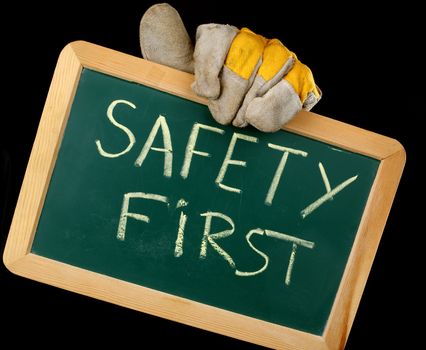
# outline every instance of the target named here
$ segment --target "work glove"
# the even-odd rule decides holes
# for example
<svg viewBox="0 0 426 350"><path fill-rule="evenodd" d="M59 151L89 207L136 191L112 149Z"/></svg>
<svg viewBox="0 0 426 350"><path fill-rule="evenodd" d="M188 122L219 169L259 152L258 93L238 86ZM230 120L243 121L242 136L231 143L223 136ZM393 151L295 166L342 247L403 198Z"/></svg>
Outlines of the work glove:
<svg viewBox="0 0 426 350"><path fill-rule="evenodd" d="M298 60L295 54L291 52L277 39L273 39L268 41L262 56L263 61L250 88L246 94L236 116L233 120L233 125L239 127L244 127L249 124L264 132L270 132L277 131L302 109L309 110L318 102L321 97L321 92L315 84L312 73L309 68Z"/></svg>
<svg viewBox="0 0 426 350"><path fill-rule="evenodd" d="M239 30L233 26L217 24L207 24L198 26L194 55L194 66L195 80L192 86L194 92L208 99L208 106L215 120L222 124L232 124L238 127L244 127L250 124L262 131L271 132L278 130L302 109L309 110L321 99L321 92L315 84L311 70L299 61L296 55L290 51L277 39L269 40L245 28ZM191 72L191 63L187 60L190 45L185 44L179 55L173 43L182 41L186 43L191 42L177 11L167 4L161 4L152 6L143 16L140 29L142 51L145 58L177 68L181 65L183 70ZM174 30L171 24L179 23L178 30ZM164 42L171 46L169 55ZM143 36L149 36L149 40L143 40ZM152 43L148 48L144 42ZM178 61L185 61L183 65Z"/></svg>

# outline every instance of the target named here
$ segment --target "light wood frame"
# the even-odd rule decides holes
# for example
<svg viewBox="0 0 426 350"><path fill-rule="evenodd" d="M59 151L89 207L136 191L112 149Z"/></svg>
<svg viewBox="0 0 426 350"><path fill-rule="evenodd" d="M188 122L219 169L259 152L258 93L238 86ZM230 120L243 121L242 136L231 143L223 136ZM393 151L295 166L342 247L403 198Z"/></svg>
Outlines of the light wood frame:
<svg viewBox="0 0 426 350"><path fill-rule="evenodd" d="M344 273L324 333L319 336L231 312L120 280L36 255L31 252L33 239L74 97L82 69L86 67L106 74L142 84L205 104L206 100L195 95L190 88L194 76L155 63L82 41L77 41L66 46L60 55L44 108L15 211L3 257L4 264L12 272L22 276L58 287L193 326L269 347L288 349L341 349L345 346L361 297L390 209L405 163L405 152L399 141L328 118L303 111L283 129L377 159L380 163Z"/></svg>

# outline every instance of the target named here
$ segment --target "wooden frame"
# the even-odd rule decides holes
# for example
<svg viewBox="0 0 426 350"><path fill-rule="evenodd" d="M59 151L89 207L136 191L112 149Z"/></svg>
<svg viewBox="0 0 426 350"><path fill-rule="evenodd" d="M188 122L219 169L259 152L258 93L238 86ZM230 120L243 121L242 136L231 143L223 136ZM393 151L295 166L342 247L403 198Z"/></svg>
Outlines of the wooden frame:
<svg viewBox="0 0 426 350"><path fill-rule="evenodd" d="M55 286L165 318L269 347L291 349L343 349L348 337L374 257L405 163L405 152L399 141L334 120L308 112L302 112L286 126L286 130L380 160L380 164L329 318L323 336L318 336L227 311L116 279L39 256L30 252L35 232L63 134L80 76L81 70L85 67L127 80L136 82L201 103L207 103L204 99L195 95L189 87L193 79L192 75L86 42L78 41L67 45L61 53L52 81L20 193L3 257L4 263L13 273Z"/></svg>

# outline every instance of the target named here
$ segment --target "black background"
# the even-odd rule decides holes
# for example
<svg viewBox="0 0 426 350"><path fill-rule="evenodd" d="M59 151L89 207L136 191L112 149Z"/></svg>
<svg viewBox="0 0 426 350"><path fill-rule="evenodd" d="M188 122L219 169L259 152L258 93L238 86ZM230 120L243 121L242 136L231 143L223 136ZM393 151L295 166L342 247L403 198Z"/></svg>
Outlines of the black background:
<svg viewBox="0 0 426 350"><path fill-rule="evenodd" d="M420 11L408 3L393 7L389 5L374 10L362 3L345 3L331 7L280 2L280 8L275 7L276 1L260 1L256 6L236 1L222 3L171 1L181 14L190 35L194 37L197 25L211 22L232 24L238 27L246 26L264 36L278 38L311 68L324 96L313 111L399 140L407 150L407 163L347 345L346 349L382 348L387 344L406 349L415 348L420 328L414 318L422 314L424 291L419 285L424 280L422 246L424 232L422 195L420 159L423 155L424 113L424 59L419 52L422 45ZM120 2L89 7L87 2L30 8L17 1L3 14L1 46L2 67L0 78L2 84L0 138L0 253L3 250L30 152L52 75L60 50L69 42L81 39L140 57L138 30L141 15L155 1L139 1L137 5ZM132 344L144 348L169 346L170 342L179 347L256 348L256 346L61 290L13 275L0 263L0 318L4 325L0 329L1 344L14 337L13 330L20 332L19 344L39 343L54 346L58 337L65 345L112 344L119 341L123 345Z"/></svg>

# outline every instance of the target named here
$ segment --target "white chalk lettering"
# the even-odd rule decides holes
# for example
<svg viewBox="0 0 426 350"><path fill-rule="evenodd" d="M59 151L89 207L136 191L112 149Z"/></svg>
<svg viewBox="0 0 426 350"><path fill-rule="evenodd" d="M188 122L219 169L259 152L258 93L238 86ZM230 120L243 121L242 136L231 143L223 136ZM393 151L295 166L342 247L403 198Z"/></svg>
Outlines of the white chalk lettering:
<svg viewBox="0 0 426 350"><path fill-rule="evenodd" d="M304 151L290 148L270 143L268 143L268 147L283 152L283 155L281 159L277 168L266 196L265 203L267 205L271 205L273 200L283 172L290 152L295 155L299 155L305 157L309 154Z"/></svg>
<svg viewBox="0 0 426 350"><path fill-rule="evenodd" d="M224 130L214 127L198 123L194 123L191 133L189 137L185 152L185 155L183 165L180 174L182 178L186 179L188 176L191 164L193 154L205 157L210 157L211 155L206 152L195 150L195 146L200 129L202 129L210 131L221 134L224 134Z"/></svg>
<svg viewBox="0 0 426 350"><path fill-rule="evenodd" d="M134 135L130 129L116 121L113 115L113 111L117 104L125 104L129 106L134 109L137 107L132 103L126 100L114 100L109 106L107 110L107 117L112 124L118 128L125 132L129 140L127 147L122 151L117 153L113 153L105 151L102 146L100 140L95 140L95 142L97 149L101 156L109 158L116 158L120 156L125 154L131 150L136 140Z"/></svg>
<svg viewBox="0 0 426 350"><path fill-rule="evenodd" d="M309 205L304 209L301 212L302 219L303 218L305 218L327 201L331 199L349 185L357 179L358 175L356 175L346 180L337 186L329 192L328 192Z"/></svg>
<svg viewBox="0 0 426 350"><path fill-rule="evenodd" d="M176 208L184 207L188 205L188 202L184 199L183 198L181 199L177 202Z"/></svg>
<svg viewBox="0 0 426 350"><path fill-rule="evenodd" d="M331 188L329 180L324 168L323 164L320 161L318 164L320 171L325 187L327 193L331 192ZM331 199L333 199L332 197Z"/></svg>
<svg viewBox="0 0 426 350"><path fill-rule="evenodd" d="M135 198L146 199L158 201L168 204L168 200L167 197L161 195L148 193L138 192L132 192L124 194L122 207L119 222L117 233L117 239L123 241L125 240L125 235L127 223L127 219L130 218L148 223L149 223L150 219L148 216L138 213L129 212L129 205L130 199Z"/></svg>
<svg viewBox="0 0 426 350"><path fill-rule="evenodd" d="M251 272L244 272L237 270L235 271L235 275L244 277L253 276L261 273L267 269L269 261L269 257L266 254L255 247L250 240L251 236L254 234L264 235L265 231L259 228L257 228L249 231L246 236L246 240L251 248L264 259L265 262L263 266L259 269L255 271Z"/></svg>
<svg viewBox="0 0 426 350"><path fill-rule="evenodd" d="M135 166L140 167L143 163L149 151L151 150L164 153L164 176L170 178L172 175L173 153L170 131L168 125L164 116L159 115L142 149L140 154L135 162ZM162 148L152 147L152 145L160 127L161 127L164 147Z"/></svg>
<svg viewBox="0 0 426 350"><path fill-rule="evenodd" d="M175 244L175 248L174 255L175 257L179 257L183 255L184 232L187 219L187 215L182 212L181 211L178 229L178 233L177 238Z"/></svg>
<svg viewBox="0 0 426 350"><path fill-rule="evenodd" d="M239 166L246 167L246 162L241 160L236 160L232 159L232 156L237 140L240 139L250 142L257 143L258 139L255 137L237 133L234 133L231 140L226 154L224 160L220 169L217 177L215 181L218 185L220 187L225 190L232 192L241 193L241 189L236 188L228 186L222 183L229 165L235 165Z"/></svg>
<svg viewBox="0 0 426 350"><path fill-rule="evenodd" d="M235 227L233 220L225 214L217 212L212 212L208 211L199 215L206 217L203 237L202 240L200 252L200 258L205 259L207 255L207 244L208 242L219 255L220 255L227 261L231 268L235 268L235 263L230 255L225 251L217 244L215 240L225 238L233 234ZM230 224L231 228L217 233L211 234L211 223L213 217L221 218L226 221Z"/></svg>
<svg viewBox="0 0 426 350"><path fill-rule="evenodd" d="M289 242L302 246L306 248L313 249L315 245L315 243L313 242L301 239L294 236L289 235L282 233L270 230L265 230L265 232L266 236L271 237Z"/></svg>
<svg viewBox="0 0 426 350"><path fill-rule="evenodd" d="M292 248L292 252L291 252L288 266L285 278L285 283L287 286L290 285L291 281L291 276L295 260L297 247L297 244L293 243Z"/></svg>
<svg viewBox="0 0 426 350"><path fill-rule="evenodd" d="M246 239L250 247L258 254L264 259L264 265L259 269L255 271L251 272L245 272L238 270L235 271L235 275L243 277L253 276L264 272L267 268L269 263L269 259L268 255L258 249L254 246L250 240L253 234L264 235L268 237L274 238L286 241L292 243L292 250L290 255L287 269L284 282L288 287L291 282L291 278L294 265L296 257L296 252L298 245L306 248L313 249L316 243L282 233L270 230L265 230L258 228L252 230L246 235Z"/></svg>
<svg viewBox="0 0 426 350"><path fill-rule="evenodd" d="M314 249L315 243L282 233L270 230L265 230L266 236L275 238L286 241L292 243L292 250L290 255L287 269L285 279L285 283L288 287L291 282L291 278L294 265L296 258L296 252L298 245L310 249Z"/></svg>

